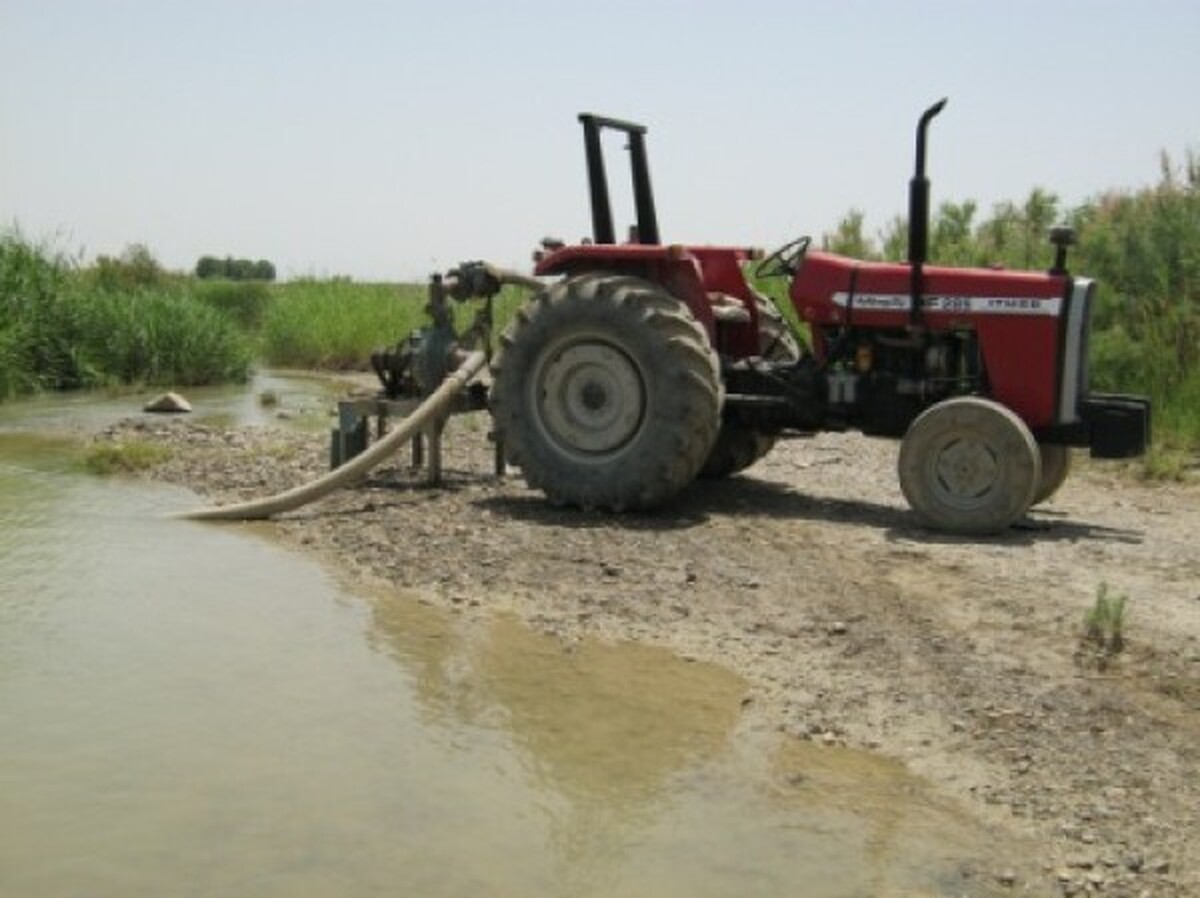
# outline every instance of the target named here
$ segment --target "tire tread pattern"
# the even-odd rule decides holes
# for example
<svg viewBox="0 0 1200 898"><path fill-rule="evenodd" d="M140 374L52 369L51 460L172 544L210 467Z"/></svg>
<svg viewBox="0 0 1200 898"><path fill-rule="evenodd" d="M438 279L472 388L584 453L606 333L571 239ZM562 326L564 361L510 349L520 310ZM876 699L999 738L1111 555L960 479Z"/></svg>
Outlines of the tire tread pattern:
<svg viewBox="0 0 1200 898"><path fill-rule="evenodd" d="M723 396L718 361L705 332L682 303L654 283L628 275L589 273L556 282L527 302L505 330L494 362L490 404L498 437L503 440L507 461L520 469L528 486L542 491L553 504L614 511L650 509L668 500L694 479L716 439ZM609 455L583 460L559 449L536 421L530 386L542 350L574 329L582 333L597 333L634 359L643 374L648 397L645 421L627 445Z"/></svg>

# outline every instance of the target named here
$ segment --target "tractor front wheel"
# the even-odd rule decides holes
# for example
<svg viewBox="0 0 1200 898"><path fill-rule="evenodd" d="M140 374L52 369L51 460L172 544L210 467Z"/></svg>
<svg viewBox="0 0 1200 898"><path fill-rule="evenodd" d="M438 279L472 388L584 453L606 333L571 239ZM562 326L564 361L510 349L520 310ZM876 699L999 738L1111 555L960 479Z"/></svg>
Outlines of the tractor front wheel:
<svg viewBox="0 0 1200 898"><path fill-rule="evenodd" d="M1071 458L1069 446L1043 443L1039 445L1041 464L1041 478L1032 504L1036 505L1051 498L1063 484L1069 474L1071 466Z"/></svg>
<svg viewBox="0 0 1200 898"><path fill-rule="evenodd" d="M956 397L931 406L912 423L902 442L899 457L899 477L902 491L921 522L934 529L964 535L983 535L1001 532L1020 519L1032 503L1042 480L1040 448L1024 422L1009 409L993 401L976 397Z"/></svg>
<svg viewBox="0 0 1200 898"><path fill-rule="evenodd" d="M654 283L636 277L593 273L573 277L553 285L522 306L503 336L494 365L490 407L509 462L521 468L525 480L555 503L617 511L651 508L664 502L693 480L713 446L720 420L721 388L717 358L703 329L682 303Z"/></svg>

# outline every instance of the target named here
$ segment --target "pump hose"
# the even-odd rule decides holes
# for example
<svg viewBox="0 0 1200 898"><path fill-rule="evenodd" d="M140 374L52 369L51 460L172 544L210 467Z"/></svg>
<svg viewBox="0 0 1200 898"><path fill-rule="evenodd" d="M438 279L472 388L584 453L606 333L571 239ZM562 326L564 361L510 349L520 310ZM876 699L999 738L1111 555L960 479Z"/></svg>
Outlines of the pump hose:
<svg viewBox="0 0 1200 898"><path fill-rule="evenodd" d="M397 451L406 440L410 439L429 423L445 415L450 404L465 385L485 364L485 354L480 350L471 353L455 372L446 377L436 390L431 394L391 432L358 456L318 479L275 495L230 505L205 508L179 513L175 517L192 520L260 520L303 506L359 479L375 466Z"/></svg>

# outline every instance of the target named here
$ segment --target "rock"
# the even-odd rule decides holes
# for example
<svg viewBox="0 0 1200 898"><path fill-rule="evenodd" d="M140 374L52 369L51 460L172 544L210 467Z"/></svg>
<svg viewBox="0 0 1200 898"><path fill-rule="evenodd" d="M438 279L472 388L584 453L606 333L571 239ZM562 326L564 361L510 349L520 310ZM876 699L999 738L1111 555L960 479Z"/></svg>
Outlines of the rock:
<svg viewBox="0 0 1200 898"><path fill-rule="evenodd" d="M192 411L192 407L186 398L175 392L167 392L151 400L143 407L143 411L153 413L187 413Z"/></svg>
<svg viewBox="0 0 1200 898"><path fill-rule="evenodd" d="M828 633L831 635L842 635L846 633L848 629L846 623L839 621L833 621L828 628Z"/></svg>
<svg viewBox="0 0 1200 898"><path fill-rule="evenodd" d="M1010 870L1005 870L996 875L997 882L1005 886L1012 887L1016 882L1016 875L1014 871Z"/></svg>

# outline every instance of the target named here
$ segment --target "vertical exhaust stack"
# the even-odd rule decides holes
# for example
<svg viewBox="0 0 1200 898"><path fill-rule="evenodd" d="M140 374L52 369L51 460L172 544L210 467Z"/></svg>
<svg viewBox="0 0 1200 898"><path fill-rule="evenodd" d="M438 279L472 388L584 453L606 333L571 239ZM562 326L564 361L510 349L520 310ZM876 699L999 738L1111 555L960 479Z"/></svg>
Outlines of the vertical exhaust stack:
<svg viewBox="0 0 1200 898"><path fill-rule="evenodd" d="M932 119L940 113L949 99L944 98L926 109L918 123L916 135L916 155L914 176L910 181L909 208L908 260L911 266L910 291L911 295L910 324L915 327L920 324L922 308L923 282L923 268L928 256L929 206L929 193L930 183L925 173L927 130Z"/></svg>

